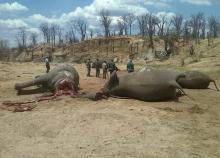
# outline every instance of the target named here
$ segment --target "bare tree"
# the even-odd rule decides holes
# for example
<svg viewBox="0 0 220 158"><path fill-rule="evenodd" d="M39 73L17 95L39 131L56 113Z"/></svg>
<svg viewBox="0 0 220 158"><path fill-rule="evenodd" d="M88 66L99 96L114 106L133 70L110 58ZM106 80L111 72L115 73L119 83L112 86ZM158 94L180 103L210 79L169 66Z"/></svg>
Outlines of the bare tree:
<svg viewBox="0 0 220 158"><path fill-rule="evenodd" d="M200 12L197 14L198 24L198 30L197 34L198 38L203 38L204 40L205 36L206 22L205 16L204 13Z"/></svg>
<svg viewBox="0 0 220 158"><path fill-rule="evenodd" d="M71 36L70 38L70 33L71 32L67 31L64 36L65 38L65 43L69 43L69 44L73 43L72 40Z"/></svg>
<svg viewBox="0 0 220 158"><path fill-rule="evenodd" d="M38 36L36 33L31 33L30 36L31 43L33 46L37 44L37 40Z"/></svg>
<svg viewBox="0 0 220 158"><path fill-rule="evenodd" d="M1 58L6 56L7 57L7 61L9 61L10 57L9 53L10 49L9 48L9 44L7 40L1 39L0 40L0 60L4 58Z"/></svg>
<svg viewBox="0 0 220 158"><path fill-rule="evenodd" d="M217 30L218 34L218 38L220 35L220 22L218 22Z"/></svg>
<svg viewBox="0 0 220 158"><path fill-rule="evenodd" d="M89 33L91 40L93 38L94 34L94 30L93 29L89 29Z"/></svg>
<svg viewBox="0 0 220 158"><path fill-rule="evenodd" d="M109 11L102 9L104 10L101 10L99 14L100 16L100 22L101 24L104 28L105 33L105 37L109 37L110 33L110 27L112 20L111 15L110 17Z"/></svg>
<svg viewBox="0 0 220 158"><path fill-rule="evenodd" d="M163 28L162 25L164 24L159 25L161 26L161 31L158 32L161 33L162 36L161 36L164 42L164 50L169 54L173 53L172 44L171 37L171 33L170 29L172 21L172 19L168 19L169 18L167 18L165 23ZM161 22L160 19L159 22ZM159 27L158 29L160 30Z"/></svg>
<svg viewBox="0 0 220 158"><path fill-rule="evenodd" d="M46 43L50 43L50 31L49 24L47 23L42 23L40 26L40 30L42 31L44 38L44 39Z"/></svg>
<svg viewBox="0 0 220 158"><path fill-rule="evenodd" d="M86 37L87 27L87 22L86 21L82 19L77 19L79 20L73 20L72 19L71 24L75 29L81 37L81 41L84 41Z"/></svg>
<svg viewBox="0 0 220 158"><path fill-rule="evenodd" d="M165 35L165 29L164 31L165 27L165 26L167 23L167 19L166 15L161 15L158 17L158 21L159 20L157 24L158 28L158 34L161 38L162 37Z"/></svg>
<svg viewBox="0 0 220 158"><path fill-rule="evenodd" d="M124 15L121 17L121 21L123 25L124 33L126 35L128 35L128 16L126 15Z"/></svg>
<svg viewBox="0 0 220 158"><path fill-rule="evenodd" d="M150 42L149 46L153 48L154 48L153 37L155 35L156 29L157 24L158 26L159 20L155 15L154 15L150 13L147 13L147 14L137 17L138 24L140 33L142 36L143 37L148 36L150 40Z"/></svg>
<svg viewBox="0 0 220 158"><path fill-rule="evenodd" d="M69 27L69 31L67 31L65 35L66 41L67 42L73 44L71 43L75 43L76 39L76 35L75 22L73 21L69 21L71 22L68 22Z"/></svg>
<svg viewBox="0 0 220 158"><path fill-rule="evenodd" d="M18 32L16 36L17 43L19 48L24 49L22 48L26 48L27 42L27 32L25 27L22 27L18 29Z"/></svg>
<svg viewBox="0 0 220 158"><path fill-rule="evenodd" d="M139 34L143 37L146 35L145 24L145 17L143 14L142 16L138 16L137 18L139 30Z"/></svg>
<svg viewBox="0 0 220 158"><path fill-rule="evenodd" d="M216 38L218 35L218 22L216 18L217 17L212 16L208 18L208 24L209 28L210 36Z"/></svg>
<svg viewBox="0 0 220 158"><path fill-rule="evenodd" d="M130 12L127 16L127 21L129 28L129 32L131 36L132 33L132 26L135 20L135 16L131 13Z"/></svg>
<svg viewBox="0 0 220 158"><path fill-rule="evenodd" d="M172 19L172 23L175 29L175 31L178 39L180 37L181 31L183 21L183 17L180 13L179 15L175 15Z"/></svg>
<svg viewBox="0 0 220 158"><path fill-rule="evenodd" d="M204 39L205 39L206 33L206 25L207 25L205 17L203 15L203 18L201 20L201 32L202 30L201 38Z"/></svg>
<svg viewBox="0 0 220 158"><path fill-rule="evenodd" d="M117 27L119 32L118 33L119 36L123 35L124 25L122 21L121 20L120 18L117 22Z"/></svg>
<svg viewBox="0 0 220 158"><path fill-rule="evenodd" d="M63 42L63 28L61 28L58 24L57 26L57 32L59 44L62 44Z"/></svg>
<svg viewBox="0 0 220 158"><path fill-rule="evenodd" d="M157 17L150 13L149 13L145 15L145 25L147 33L150 39L150 44L149 46L153 48L154 48L153 37L155 35L156 27L159 21Z"/></svg>
<svg viewBox="0 0 220 158"><path fill-rule="evenodd" d="M184 23L183 30L183 37L185 42L187 43L189 41L190 35L190 21L186 20Z"/></svg>
<svg viewBox="0 0 220 158"><path fill-rule="evenodd" d="M129 28L129 33L131 36L132 24L133 24L135 20L135 16L133 14L129 13L130 14L126 14L121 17L121 22L122 22L124 26L123 25L124 29L123 27L125 35L128 35L128 30Z"/></svg>
<svg viewBox="0 0 220 158"><path fill-rule="evenodd" d="M191 15L190 24L193 30L192 31L192 36L195 40L196 39L197 44L199 41L199 39L202 31L204 34L205 30L205 22L204 22L205 20L204 13L200 12L199 13Z"/></svg>
<svg viewBox="0 0 220 158"><path fill-rule="evenodd" d="M74 30L70 28L70 30L66 32L65 36L66 42L66 43L70 43L71 44L75 43L79 41L76 37Z"/></svg>
<svg viewBox="0 0 220 158"><path fill-rule="evenodd" d="M5 51L9 49L9 44L7 40L0 39L0 53L2 53L7 52Z"/></svg>
<svg viewBox="0 0 220 158"><path fill-rule="evenodd" d="M198 27L198 23L197 16L195 15L191 15L190 24L190 25L192 28L192 37L195 38L199 38L197 37Z"/></svg>
<svg viewBox="0 0 220 158"><path fill-rule="evenodd" d="M52 45L55 46L56 42L56 37L58 29L59 26L55 24L51 24L50 29L50 34Z"/></svg>

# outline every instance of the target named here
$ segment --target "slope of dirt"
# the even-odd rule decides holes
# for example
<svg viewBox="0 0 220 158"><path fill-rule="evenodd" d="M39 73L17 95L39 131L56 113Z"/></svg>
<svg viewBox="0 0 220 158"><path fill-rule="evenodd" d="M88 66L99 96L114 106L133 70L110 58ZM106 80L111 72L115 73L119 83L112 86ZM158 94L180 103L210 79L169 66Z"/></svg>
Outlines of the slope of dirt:
<svg viewBox="0 0 220 158"><path fill-rule="evenodd" d="M210 85L211 89L203 90L186 90L187 94L195 98L195 101L190 100L186 97L182 97L179 102L165 102L153 103L145 102L129 99L118 99L110 98L106 100L95 102L85 99L64 97L60 100L37 103L37 107L32 112L14 113L0 109L0 157L5 158L40 158L44 157L51 158L82 157L108 157L155 158L186 158L216 158L220 157L220 99L220 93L214 90L214 86ZM19 97L14 89L14 83L25 81L32 78L37 75L45 72L44 63L4 63L0 62L0 101L11 100L26 100L42 94L23 95ZM93 90L98 90L105 83L104 79L91 77L87 79L85 65L74 64L80 74L80 84L82 89L86 91ZM183 68L176 67L176 59L171 59L163 63L156 61L150 64L162 68L191 69L192 66L188 65ZM212 70L213 66L217 70L217 66L212 65L209 69L204 67L201 61L196 68L208 72L217 80L218 86L220 86L220 72ZM122 71L125 67L123 64L119 66ZM139 64L136 68L141 68L144 64ZM51 67L56 66L53 63ZM93 76L96 73L92 71ZM212 60L211 58L206 60Z"/></svg>
<svg viewBox="0 0 220 158"><path fill-rule="evenodd" d="M121 62L126 62L129 56L134 57L144 57L150 52L152 52L152 50L148 48L149 44L146 39L144 39L138 36L116 36L107 38L101 37L87 40L79 43L67 44L56 45L55 47L50 44L38 44L33 48L29 48L25 50L17 57L16 61L31 61L33 56L34 61L38 61L42 60L42 57L49 56L54 60L52 61L61 62L73 62L82 63L89 58L93 59L100 58L100 59L117 58ZM155 40L155 46L156 50L164 50L163 41L159 39Z"/></svg>

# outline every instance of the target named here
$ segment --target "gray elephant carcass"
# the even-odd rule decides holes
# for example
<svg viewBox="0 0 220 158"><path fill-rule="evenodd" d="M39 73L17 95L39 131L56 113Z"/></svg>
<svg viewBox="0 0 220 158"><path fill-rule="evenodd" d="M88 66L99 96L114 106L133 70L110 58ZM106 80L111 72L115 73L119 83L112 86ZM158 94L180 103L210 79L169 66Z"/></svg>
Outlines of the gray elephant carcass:
<svg viewBox="0 0 220 158"><path fill-rule="evenodd" d="M183 74L175 74L170 71L153 69L151 68L147 68L137 72L136 72L119 76L118 76L115 71L111 76L109 80L105 85L103 91L107 93L112 96L119 97L131 98L144 101L148 101L152 102L159 101L164 101L178 98L177 91L178 90L179 90L184 94L185 94L181 87L179 85L176 81L179 77L184 76Z"/></svg>
<svg viewBox="0 0 220 158"><path fill-rule="evenodd" d="M42 85L52 91L67 90L72 90L77 91L79 88L79 75L75 68L73 66L66 64L63 64L59 65L53 69L48 73L38 77L30 81L22 83L19 83L15 84L15 89L17 90L21 90L24 88L37 85Z"/></svg>
<svg viewBox="0 0 220 158"><path fill-rule="evenodd" d="M210 82L213 82L217 90L219 91L218 86L217 88L216 82L207 75L201 72L197 71L188 71L186 72L185 73L185 77L182 77L178 78L177 82L181 85L181 87L189 89L207 89L209 86Z"/></svg>

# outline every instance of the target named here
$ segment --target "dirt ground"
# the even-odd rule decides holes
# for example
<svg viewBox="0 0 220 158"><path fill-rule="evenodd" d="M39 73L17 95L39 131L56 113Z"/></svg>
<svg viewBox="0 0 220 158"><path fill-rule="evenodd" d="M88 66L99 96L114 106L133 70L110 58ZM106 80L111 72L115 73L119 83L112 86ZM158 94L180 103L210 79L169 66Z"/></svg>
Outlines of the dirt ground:
<svg viewBox="0 0 220 158"><path fill-rule="evenodd" d="M210 89L204 90L186 90L187 94L196 99L193 101L185 97L181 97L178 103L173 101L155 103L145 102L129 99L119 99L111 98L96 102L85 99L64 97L60 100L36 103L37 107L29 112L15 113L4 110L0 110L0 158L65 158L69 157L73 158L96 157L142 158L220 158L220 93L215 90L211 83ZM45 69L43 63L6 63L0 62L0 101L13 100L30 100L42 94L22 95L17 95L14 87L14 83L28 80L39 74L44 73ZM84 91L97 90L105 83L105 80L93 77L87 78L84 65L74 65L80 73L80 86ZM219 87L220 85L220 77L217 81Z"/></svg>

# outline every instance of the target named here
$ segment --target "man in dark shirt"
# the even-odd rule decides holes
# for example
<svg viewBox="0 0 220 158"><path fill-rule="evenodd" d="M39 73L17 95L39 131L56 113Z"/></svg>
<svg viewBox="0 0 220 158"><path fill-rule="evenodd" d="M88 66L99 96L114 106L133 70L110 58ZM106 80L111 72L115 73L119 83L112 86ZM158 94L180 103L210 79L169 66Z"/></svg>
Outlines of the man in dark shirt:
<svg viewBox="0 0 220 158"><path fill-rule="evenodd" d="M134 72L134 65L131 59L129 59L129 62L127 64L127 69L128 73Z"/></svg>
<svg viewBox="0 0 220 158"><path fill-rule="evenodd" d="M112 73L112 72L116 70L116 68L115 64L113 60L111 60L108 65L108 69L110 73L111 75Z"/></svg>

